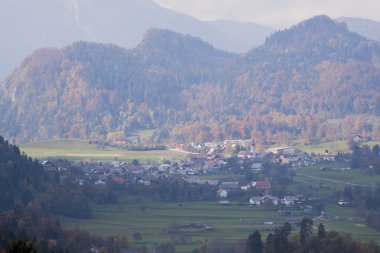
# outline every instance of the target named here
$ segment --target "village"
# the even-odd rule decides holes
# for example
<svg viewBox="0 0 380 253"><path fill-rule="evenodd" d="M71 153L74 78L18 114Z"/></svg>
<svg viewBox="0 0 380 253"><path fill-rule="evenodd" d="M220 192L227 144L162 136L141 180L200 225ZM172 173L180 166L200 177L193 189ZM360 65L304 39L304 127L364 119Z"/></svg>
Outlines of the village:
<svg viewBox="0 0 380 253"><path fill-rule="evenodd" d="M264 175L268 166L285 168L291 171L296 171L301 167L316 164L321 164L321 170L330 169L326 164L335 160L335 155L329 154L327 150L324 154L318 155L297 151L292 147L287 146L271 148L259 153L253 140L238 140L234 141L226 141L222 144L209 145L194 143L186 145L176 145L176 148L188 152L187 158L183 160L165 161L153 163L141 163L137 160L128 161L92 161L88 159L74 162L58 159L40 161L46 171L55 173L61 183L68 178L69 168L75 168L80 171L74 179L71 173L70 179L81 185L89 184L98 185L114 184L126 189L133 185L140 185L144 187L150 187L152 183L159 179L180 179L192 184L211 186L215 188L215 199L222 205L228 205L240 195L245 194L251 194L249 200L245 204L258 207L262 206L278 208L287 208L296 209L305 205L305 197L298 193L291 194L283 193L279 196L271 195L271 178ZM224 175L242 175L239 180L232 180ZM232 154L226 155L225 149L233 150Z"/></svg>

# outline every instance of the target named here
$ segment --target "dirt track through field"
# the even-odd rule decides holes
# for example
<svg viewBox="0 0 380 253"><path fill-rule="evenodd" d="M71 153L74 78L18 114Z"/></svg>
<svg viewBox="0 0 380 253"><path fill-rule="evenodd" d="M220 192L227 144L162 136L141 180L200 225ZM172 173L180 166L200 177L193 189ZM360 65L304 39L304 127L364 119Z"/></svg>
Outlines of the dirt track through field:
<svg viewBox="0 0 380 253"><path fill-rule="evenodd" d="M296 175L298 175L313 179L321 180L329 182L341 184L345 185L356 186L367 187L372 188L376 188L376 186L372 185L359 184L355 183L349 182L338 180L331 179L319 177L308 175L301 173L296 173Z"/></svg>

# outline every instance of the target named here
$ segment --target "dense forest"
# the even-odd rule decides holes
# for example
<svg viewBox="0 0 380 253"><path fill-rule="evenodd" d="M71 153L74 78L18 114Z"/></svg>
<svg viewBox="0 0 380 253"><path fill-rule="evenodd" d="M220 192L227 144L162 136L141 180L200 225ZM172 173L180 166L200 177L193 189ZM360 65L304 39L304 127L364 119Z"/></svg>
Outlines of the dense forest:
<svg viewBox="0 0 380 253"><path fill-rule="evenodd" d="M40 163L21 153L18 147L10 144L0 135L0 252L87 252L92 247L111 249L106 252L119 252L119 249L128 247L128 242L125 236L113 236L106 239L77 229L71 230L64 230L58 221L52 218L51 214L73 217L89 217L91 213L90 201L92 194L100 195L98 190L90 194L69 182L61 184L56 174L45 172Z"/></svg>
<svg viewBox="0 0 380 253"><path fill-rule="evenodd" d="M37 161L32 159L21 152L17 146L10 144L0 136L0 185L1 189L0 194L0 210L9 210L17 206L22 209L26 209L36 213L42 212L58 214L73 217L88 217L91 215L90 201L90 195L86 195L80 190L78 186L69 180L61 183L58 173L46 173L42 166Z"/></svg>
<svg viewBox="0 0 380 253"><path fill-rule="evenodd" d="M152 129L156 131L154 141L161 142L164 138L179 141L200 141L255 137L257 141L303 138L309 141L316 139L344 139L357 133L376 140L380 138L380 44L348 31L347 27L324 16L318 16L285 30L277 32L268 37L265 44L242 55L232 54L218 50L199 39L165 30L150 30L136 48L128 50L111 45L81 42L75 43L62 49L40 49L27 58L0 86L0 108L1 118L0 130L3 135L22 141L58 137L105 138L109 132L123 132L127 135L136 130Z"/></svg>

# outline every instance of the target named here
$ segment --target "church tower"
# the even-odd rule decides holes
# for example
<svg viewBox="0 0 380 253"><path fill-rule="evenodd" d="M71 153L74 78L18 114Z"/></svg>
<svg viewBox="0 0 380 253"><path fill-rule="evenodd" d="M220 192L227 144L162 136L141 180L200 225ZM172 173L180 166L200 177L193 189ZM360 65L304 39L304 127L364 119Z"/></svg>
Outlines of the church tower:
<svg viewBox="0 0 380 253"><path fill-rule="evenodd" d="M256 147L254 139L252 138L251 142L251 146L250 151L253 155L254 157L257 156L256 149Z"/></svg>

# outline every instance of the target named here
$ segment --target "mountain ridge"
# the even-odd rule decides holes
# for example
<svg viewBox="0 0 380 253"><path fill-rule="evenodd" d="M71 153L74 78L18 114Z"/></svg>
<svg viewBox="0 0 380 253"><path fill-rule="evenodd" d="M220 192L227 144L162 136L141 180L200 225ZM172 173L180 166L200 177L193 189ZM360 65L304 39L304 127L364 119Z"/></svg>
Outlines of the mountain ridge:
<svg viewBox="0 0 380 253"><path fill-rule="evenodd" d="M371 40L380 41L380 22L379 22L372 20L361 18L345 17L341 17L336 19L337 21L342 22L347 24L348 28L352 31L357 33Z"/></svg>
<svg viewBox="0 0 380 253"><path fill-rule="evenodd" d="M47 0L32 1L20 0L16 1L0 1L0 30L8 35L0 37L0 54L4 59L0 64L0 80L4 79L19 62L38 48L49 47L63 47L76 41L85 41L103 43L112 43L125 48L133 48L140 42L144 33L149 29L154 28L169 29L177 32L186 33L199 37L211 43L216 47L231 51L244 52L262 43L267 35L274 31L270 28L254 24L240 26L237 22L231 23L244 30L247 35L236 38L233 30L224 30L222 26L216 26L162 7L150 0L141 1L131 0L115 0L104 2L100 1L76 0L51 1ZM254 30L261 30L257 35Z"/></svg>
<svg viewBox="0 0 380 253"><path fill-rule="evenodd" d="M76 43L62 49L44 49L27 58L2 85L0 92L3 98L0 102L0 111L4 116L1 123L3 134L25 140L58 137L105 138L109 132L122 131L126 134L137 129L152 129L156 131L156 142L169 138L176 141L195 140L201 141L256 137L261 139L306 138L322 138L329 139L344 138L352 134L359 133L375 139L380 133L380 92L378 88L380 81L380 45L348 31L346 26L335 22L325 16L318 16L270 36L264 45L244 54L231 54L217 49L200 39L166 30L151 30L135 49L124 49L116 46L82 42ZM354 129L351 122L356 122Z"/></svg>

